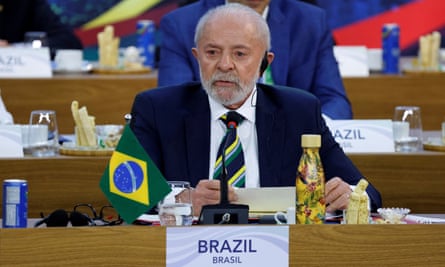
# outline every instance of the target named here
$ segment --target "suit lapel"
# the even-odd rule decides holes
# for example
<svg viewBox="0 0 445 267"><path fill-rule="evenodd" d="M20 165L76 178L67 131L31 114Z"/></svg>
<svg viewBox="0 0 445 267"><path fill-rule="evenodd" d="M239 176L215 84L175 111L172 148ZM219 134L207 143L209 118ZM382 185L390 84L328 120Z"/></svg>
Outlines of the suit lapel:
<svg viewBox="0 0 445 267"><path fill-rule="evenodd" d="M201 179L208 178L209 172L210 136L210 111L207 96L202 88L198 88L195 96L189 98L190 100L188 103L186 113L184 120L185 129L184 129L186 140L186 153L187 157L186 162L189 177L193 184L195 184ZM198 158L200 162L196 162Z"/></svg>
<svg viewBox="0 0 445 267"><path fill-rule="evenodd" d="M260 186L270 186L274 184L279 184L279 180L283 153L285 137L285 124L283 112L266 96L267 92L260 87L267 88L262 85L259 85L257 100L256 115L256 123L258 139L258 151L260 175Z"/></svg>

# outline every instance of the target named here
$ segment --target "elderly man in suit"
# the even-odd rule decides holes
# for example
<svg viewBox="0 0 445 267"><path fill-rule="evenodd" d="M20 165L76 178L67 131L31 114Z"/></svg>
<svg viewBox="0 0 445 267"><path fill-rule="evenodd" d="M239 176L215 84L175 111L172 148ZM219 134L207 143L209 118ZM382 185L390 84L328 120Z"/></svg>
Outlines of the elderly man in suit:
<svg viewBox="0 0 445 267"><path fill-rule="evenodd" d="M296 0L260 0L256 1L244 0L229 0L226 2L239 2L254 9L266 19L271 32L271 50L275 55L274 62L266 71L262 79L265 83L299 88L310 92L320 99L323 114L332 119L352 119L352 109L344 88L336 60L333 54L333 38L327 23L325 11L316 6ZM163 86L176 84L189 81L199 81L199 68L191 51L194 44L193 36L196 25L200 17L210 9L225 4L226 0L202 0L177 9L165 15L162 19L160 25L161 38L158 85Z"/></svg>
<svg viewBox="0 0 445 267"><path fill-rule="evenodd" d="M320 154L325 170L327 211L341 210L347 207L351 190L349 186L357 184L363 176L347 157L333 138L322 117L319 99L305 91L294 88L272 86L256 83L264 67L263 61L272 62L275 54L268 52L270 45L270 32L264 19L251 9L239 4L221 5L210 11L198 23L195 36L196 47L191 51L199 63L201 82L194 82L148 90L137 95L133 104L131 127L141 144L168 180L189 180L194 188L192 194L195 214L199 214L203 205L218 203L220 194L220 181L213 177L218 148L226 131L226 125L219 119L231 111L244 118L237 128L245 163L245 187L294 186L299 159L302 154L301 143L301 134L320 134L322 142ZM381 206L380 194L371 184L367 190L373 210ZM236 192L231 188L229 192L229 200L236 200Z"/></svg>

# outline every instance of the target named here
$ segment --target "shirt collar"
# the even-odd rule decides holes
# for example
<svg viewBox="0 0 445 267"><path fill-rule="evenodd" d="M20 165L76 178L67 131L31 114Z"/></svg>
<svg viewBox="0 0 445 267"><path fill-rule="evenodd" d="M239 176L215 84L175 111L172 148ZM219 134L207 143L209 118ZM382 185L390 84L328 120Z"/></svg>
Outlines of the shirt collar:
<svg viewBox="0 0 445 267"><path fill-rule="evenodd" d="M236 111L240 114L248 121L252 123L255 123L255 111L257 96L257 88L255 87L251 94L241 107L236 110L234 111ZM221 104L217 102L212 98L208 96L211 114L211 120L214 121L218 121L221 116L231 110L229 110Z"/></svg>

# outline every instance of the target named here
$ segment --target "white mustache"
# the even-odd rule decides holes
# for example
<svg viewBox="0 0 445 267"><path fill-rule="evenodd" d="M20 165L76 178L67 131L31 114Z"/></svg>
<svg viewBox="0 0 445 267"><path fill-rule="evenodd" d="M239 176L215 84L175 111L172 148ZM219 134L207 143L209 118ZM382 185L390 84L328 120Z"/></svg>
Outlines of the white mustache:
<svg viewBox="0 0 445 267"><path fill-rule="evenodd" d="M211 80L211 84L212 83L216 81L223 81L232 82L238 84L239 84L240 81L238 76L232 74L220 73L216 73L212 76Z"/></svg>

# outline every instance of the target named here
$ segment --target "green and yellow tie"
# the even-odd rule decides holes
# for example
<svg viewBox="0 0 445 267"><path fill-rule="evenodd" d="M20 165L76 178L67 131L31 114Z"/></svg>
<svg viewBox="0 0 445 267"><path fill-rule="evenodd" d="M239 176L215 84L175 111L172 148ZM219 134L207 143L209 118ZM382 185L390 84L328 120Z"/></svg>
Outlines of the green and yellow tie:
<svg viewBox="0 0 445 267"><path fill-rule="evenodd" d="M238 126L244 119L244 117L238 113L234 111L230 111L219 118L225 123L227 128L225 136L222 140L218 151L217 158L215 165L213 178L218 180L221 176L223 161L222 163L223 148L226 147L226 150L224 151L225 161L225 166L227 174L227 178L230 185L237 187L245 187L245 164L242 146L238 135L236 130Z"/></svg>

